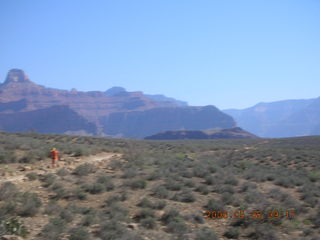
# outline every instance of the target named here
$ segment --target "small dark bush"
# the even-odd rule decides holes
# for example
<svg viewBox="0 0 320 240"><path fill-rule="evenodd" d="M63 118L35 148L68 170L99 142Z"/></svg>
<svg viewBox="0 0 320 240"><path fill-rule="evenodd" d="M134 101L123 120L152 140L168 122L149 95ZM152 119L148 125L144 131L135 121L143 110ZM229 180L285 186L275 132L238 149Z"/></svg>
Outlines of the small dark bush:
<svg viewBox="0 0 320 240"><path fill-rule="evenodd" d="M275 231L271 224L256 224L254 225L252 225L252 229L251 230L247 236L250 239L269 240L275 240L279 239L277 236Z"/></svg>
<svg viewBox="0 0 320 240"><path fill-rule="evenodd" d="M87 163L77 166L73 173L74 174L78 176L85 176L95 172L96 171L96 167L94 165Z"/></svg>
<svg viewBox="0 0 320 240"><path fill-rule="evenodd" d="M257 188L257 185L255 183L249 182L244 182L241 186L239 190L239 192L245 192L249 190L253 190Z"/></svg>
<svg viewBox="0 0 320 240"><path fill-rule="evenodd" d="M51 215L60 214L61 210L62 212L62 207L54 202L52 200L46 207L44 211L44 214Z"/></svg>
<svg viewBox="0 0 320 240"><path fill-rule="evenodd" d="M34 172L29 172L31 173L26 174L26 177L31 181L33 181L37 179L38 178L38 174Z"/></svg>
<svg viewBox="0 0 320 240"><path fill-rule="evenodd" d="M193 223L198 224L203 224L204 222L204 217L200 215L196 214L189 214L185 216L185 219Z"/></svg>
<svg viewBox="0 0 320 240"><path fill-rule="evenodd" d="M125 169L123 174L122 177L123 178L133 178L133 177L137 176L138 172L139 171L135 168L128 168L126 169Z"/></svg>
<svg viewBox="0 0 320 240"><path fill-rule="evenodd" d="M225 208L223 203L221 201L213 199L209 199L208 202L205 207L206 211L224 211Z"/></svg>
<svg viewBox="0 0 320 240"><path fill-rule="evenodd" d="M153 207L153 203L148 199L147 198L143 198L137 205L137 206L145 208L151 208Z"/></svg>
<svg viewBox="0 0 320 240"><path fill-rule="evenodd" d="M161 210L162 209L166 206L166 202L162 200L157 200L159 201L155 201L152 206L153 209Z"/></svg>
<svg viewBox="0 0 320 240"><path fill-rule="evenodd" d="M117 203L118 204L113 204L108 208L104 211L105 215L108 216L109 219L111 219L119 221L123 221L127 220L127 216L129 211L128 210L128 209L124 207L124 206Z"/></svg>
<svg viewBox="0 0 320 240"><path fill-rule="evenodd" d="M154 189L153 187L152 194L153 196L158 198L163 199L168 198L170 194L169 195L169 191L163 186L160 185L156 186Z"/></svg>
<svg viewBox="0 0 320 240"><path fill-rule="evenodd" d="M80 200L84 200L87 199L87 195L84 190L81 189L81 188L77 188L72 191L73 197Z"/></svg>
<svg viewBox="0 0 320 240"><path fill-rule="evenodd" d="M0 187L0 199L1 201L4 200L8 201L18 193L18 191L16 185L10 182L4 182Z"/></svg>
<svg viewBox="0 0 320 240"><path fill-rule="evenodd" d="M148 229L154 229L157 225L156 220L152 217L147 217L143 219L140 222L140 224L144 227Z"/></svg>
<svg viewBox="0 0 320 240"><path fill-rule="evenodd" d="M166 180L165 187L169 190L173 191L177 191L182 190L180 189L184 186L183 185L182 183L170 178Z"/></svg>
<svg viewBox="0 0 320 240"><path fill-rule="evenodd" d="M69 175L69 171L65 168L62 168L57 171L57 175L61 176L62 177Z"/></svg>
<svg viewBox="0 0 320 240"><path fill-rule="evenodd" d="M195 187L196 183L191 179L186 179L188 180L184 180L183 183L186 187L192 188Z"/></svg>
<svg viewBox="0 0 320 240"><path fill-rule="evenodd" d="M168 232L180 235L184 234L188 232L188 227L185 223L180 220L176 221L172 221L167 224L167 230Z"/></svg>
<svg viewBox="0 0 320 240"><path fill-rule="evenodd" d="M126 185L130 187L130 188L134 190L137 189L144 189L146 187L147 183L148 182L144 179L137 179L135 180L131 180L126 182Z"/></svg>
<svg viewBox="0 0 320 240"><path fill-rule="evenodd" d="M226 232L225 232L223 236L224 236L230 239L238 239L239 235L239 229L235 227L231 227L229 228L228 228Z"/></svg>
<svg viewBox="0 0 320 240"><path fill-rule="evenodd" d="M165 224L167 224L173 221L178 221L181 217L181 216L178 210L172 208L166 211L165 212L161 217L161 221Z"/></svg>
<svg viewBox="0 0 320 240"><path fill-rule="evenodd" d="M41 235L42 235L42 239L51 240L56 240L60 239L60 236L63 231L64 230L66 225L65 221L59 218L54 218L49 220L51 221L46 225L44 227L42 230Z"/></svg>
<svg viewBox="0 0 320 240"><path fill-rule="evenodd" d="M0 226L0 236L5 235L15 235L23 237L26 237L28 233L27 229L26 228L21 221L16 218L13 217L5 218L2 216L1 215Z"/></svg>
<svg viewBox="0 0 320 240"><path fill-rule="evenodd" d="M107 220L109 221L104 221L99 232L98 233L99 238L100 238L104 240L109 240L122 239L126 232L126 230L122 224L117 221L113 220Z"/></svg>
<svg viewBox="0 0 320 240"><path fill-rule="evenodd" d="M105 186L103 184L99 183L94 183L92 184L88 184L84 186L84 190L87 192L91 193L92 194L97 194L101 193L105 190Z"/></svg>
<svg viewBox="0 0 320 240"><path fill-rule="evenodd" d="M218 239L214 231L207 227L203 227L205 228L202 228L196 231L195 238L197 240L218 240Z"/></svg>
<svg viewBox="0 0 320 240"><path fill-rule="evenodd" d="M226 180L223 182L226 184L234 185L234 186L238 185L238 180L233 176L228 176Z"/></svg>
<svg viewBox="0 0 320 240"><path fill-rule="evenodd" d="M55 183L51 185L51 190L55 193L57 194L53 197L56 199L60 199L66 197L67 197L68 193L68 191L64 188L62 183Z"/></svg>
<svg viewBox="0 0 320 240"><path fill-rule="evenodd" d="M197 165L194 169L193 167L193 174L195 177L204 178L209 174L210 174L207 168L205 167L207 166L200 165L198 167Z"/></svg>
<svg viewBox="0 0 320 240"><path fill-rule="evenodd" d="M76 227L74 228L73 228L69 231L70 235L69 240L89 240L89 233L85 228L81 227Z"/></svg>
<svg viewBox="0 0 320 240"><path fill-rule="evenodd" d="M199 192L203 195L207 195L209 192L209 190L207 186L202 184L198 185L196 189L194 190L198 192Z"/></svg>
<svg viewBox="0 0 320 240"><path fill-rule="evenodd" d="M155 216L154 211L148 208L143 208L145 209L140 210L140 212L134 216L134 218L136 221L140 221L141 219L150 218L154 218Z"/></svg>
<svg viewBox="0 0 320 240"><path fill-rule="evenodd" d="M60 213L59 215L61 219L65 220L66 222L70 222L72 221L74 217L72 212L68 209L63 209Z"/></svg>
<svg viewBox="0 0 320 240"><path fill-rule="evenodd" d="M223 203L228 205L233 203L234 199L234 197L231 193L225 192L227 193L223 193L221 197L221 199Z"/></svg>
<svg viewBox="0 0 320 240"><path fill-rule="evenodd" d="M41 201L37 194L33 193L25 192L21 197L21 199L19 199L20 205L20 206L18 209L18 214L21 216L27 217L31 217L35 215L38 211L41 205Z"/></svg>
<svg viewBox="0 0 320 240"><path fill-rule="evenodd" d="M96 180L97 183L105 184L111 181L111 177L106 175L99 175Z"/></svg>
<svg viewBox="0 0 320 240"><path fill-rule="evenodd" d="M40 179L43 183L44 188L45 187L48 187L54 183L57 177L53 174L45 174L47 175L43 175Z"/></svg>
<svg viewBox="0 0 320 240"><path fill-rule="evenodd" d="M188 203L193 202L197 199L196 198L192 192L188 190L184 190L174 195L173 200L177 201L184 202Z"/></svg>

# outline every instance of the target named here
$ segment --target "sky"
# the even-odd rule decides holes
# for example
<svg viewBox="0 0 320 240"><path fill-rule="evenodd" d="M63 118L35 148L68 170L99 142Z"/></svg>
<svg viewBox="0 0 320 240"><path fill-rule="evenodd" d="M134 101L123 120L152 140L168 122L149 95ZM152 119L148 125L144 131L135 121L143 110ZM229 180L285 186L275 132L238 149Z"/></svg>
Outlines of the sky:
<svg viewBox="0 0 320 240"><path fill-rule="evenodd" d="M121 86L130 91L142 91L148 94L162 94L185 101L194 106L214 105L221 109L234 108L246 108L261 102L268 102L289 99L303 99L320 97L320 1L315 0L143 0L6 0L0 0L0 82L4 81L8 71L13 68L23 69L34 83L50 87L69 90L75 88L80 91L106 90L114 86Z"/></svg>

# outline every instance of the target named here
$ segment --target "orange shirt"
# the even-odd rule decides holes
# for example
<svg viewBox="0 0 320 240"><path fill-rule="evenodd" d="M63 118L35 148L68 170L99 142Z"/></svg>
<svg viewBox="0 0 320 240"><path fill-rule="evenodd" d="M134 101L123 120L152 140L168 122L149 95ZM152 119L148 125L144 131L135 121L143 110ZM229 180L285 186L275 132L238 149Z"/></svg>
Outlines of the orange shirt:
<svg viewBox="0 0 320 240"><path fill-rule="evenodd" d="M54 160L58 160L59 159L58 152L57 150L51 150L51 158Z"/></svg>

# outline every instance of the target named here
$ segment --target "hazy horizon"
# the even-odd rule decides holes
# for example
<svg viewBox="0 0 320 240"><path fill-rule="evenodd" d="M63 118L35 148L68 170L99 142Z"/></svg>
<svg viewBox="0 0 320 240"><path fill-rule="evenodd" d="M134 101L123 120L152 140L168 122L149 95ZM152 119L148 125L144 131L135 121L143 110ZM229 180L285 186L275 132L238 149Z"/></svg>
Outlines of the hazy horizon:
<svg viewBox="0 0 320 240"><path fill-rule="evenodd" d="M34 0L28 1L14 0L0 2L0 25L3 36L0 41L0 82L4 81L8 71L13 68L19 68L25 71L33 82L48 87L69 90L74 87L80 91L106 90L114 86L121 86L130 91L142 91L148 94L161 94L187 102L191 105L214 105L221 109L235 108L240 109L250 107L260 102L269 102L290 99L306 99L319 97L320 55L319 2L314 0L300 1L222 1L133 1L97 1L93 2L85 1L66 2L59 0L54 2Z"/></svg>

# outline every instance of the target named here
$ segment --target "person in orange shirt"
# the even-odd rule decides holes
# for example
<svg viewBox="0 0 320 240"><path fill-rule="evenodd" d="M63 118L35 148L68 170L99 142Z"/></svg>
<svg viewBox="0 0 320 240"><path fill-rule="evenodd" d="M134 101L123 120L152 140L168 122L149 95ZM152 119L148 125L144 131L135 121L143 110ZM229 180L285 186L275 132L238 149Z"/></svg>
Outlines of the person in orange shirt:
<svg viewBox="0 0 320 240"><path fill-rule="evenodd" d="M59 159L59 153L56 148L52 148L51 152L50 150L52 162L52 168L55 168L56 167L56 163Z"/></svg>

